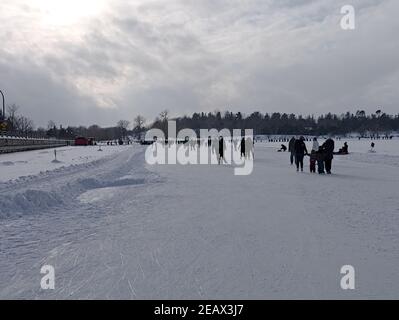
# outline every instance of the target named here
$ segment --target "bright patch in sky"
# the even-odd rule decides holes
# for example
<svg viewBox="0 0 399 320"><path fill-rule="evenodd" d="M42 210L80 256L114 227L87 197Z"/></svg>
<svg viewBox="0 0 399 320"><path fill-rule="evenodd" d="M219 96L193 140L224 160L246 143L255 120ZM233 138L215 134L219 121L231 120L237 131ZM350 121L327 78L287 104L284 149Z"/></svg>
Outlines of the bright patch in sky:
<svg viewBox="0 0 399 320"><path fill-rule="evenodd" d="M77 23L83 19L98 15L104 10L106 1L102 0L32 0L29 4L34 8L39 10L41 14L41 18L44 23L52 25L63 25L63 26Z"/></svg>

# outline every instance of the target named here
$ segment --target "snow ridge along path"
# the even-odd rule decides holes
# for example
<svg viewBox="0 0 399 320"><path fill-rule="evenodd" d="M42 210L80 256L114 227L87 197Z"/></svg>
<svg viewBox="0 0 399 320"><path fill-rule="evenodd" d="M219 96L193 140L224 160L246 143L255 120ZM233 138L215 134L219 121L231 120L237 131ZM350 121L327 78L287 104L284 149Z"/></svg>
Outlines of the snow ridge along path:
<svg viewBox="0 0 399 320"><path fill-rule="evenodd" d="M360 161L355 157L339 157L334 161L334 176L299 174L289 165L287 155L261 144L257 146L254 174L247 177L237 177L230 166L147 166L144 161L144 148L136 146L92 162L59 169L43 174L0 184L0 298L69 299L214 299L337 298L341 299L364 298L399 298L399 206L397 200L399 173L398 166ZM356 268L356 291L343 291L340 286L340 268L348 263ZM41 267L47 264L55 267L55 290L40 289Z"/></svg>

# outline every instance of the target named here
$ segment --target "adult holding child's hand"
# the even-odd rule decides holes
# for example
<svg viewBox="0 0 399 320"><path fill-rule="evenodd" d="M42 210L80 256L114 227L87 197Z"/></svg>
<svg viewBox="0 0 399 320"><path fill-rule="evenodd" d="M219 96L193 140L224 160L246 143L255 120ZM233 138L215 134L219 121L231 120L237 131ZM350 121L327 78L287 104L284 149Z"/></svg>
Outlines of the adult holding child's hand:
<svg viewBox="0 0 399 320"><path fill-rule="evenodd" d="M296 140L294 145L295 157L295 161L298 173L300 168L302 172L303 172L304 163L303 165L304 156L308 154L308 153L305 142L305 138L302 136L297 140Z"/></svg>
<svg viewBox="0 0 399 320"><path fill-rule="evenodd" d="M325 164L325 168L327 172L327 174L331 174L332 165L332 161L334 157L335 142L334 141L332 138L328 138L322 146L325 154L324 159Z"/></svg>

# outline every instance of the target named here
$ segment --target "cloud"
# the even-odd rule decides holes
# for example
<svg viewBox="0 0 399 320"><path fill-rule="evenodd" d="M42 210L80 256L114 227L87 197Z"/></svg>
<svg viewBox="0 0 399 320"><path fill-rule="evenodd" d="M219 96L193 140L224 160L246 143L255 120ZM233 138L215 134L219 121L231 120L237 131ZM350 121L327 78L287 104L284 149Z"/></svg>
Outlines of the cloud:
<svg viewBox="0 0 399 320"><path fill-rule="evenodd" d="M399 95L395 87L399 79L398 48L395 31L399 26L396 17L399 5L396 0L352 0L357 12L357 28L353 31L343 31L340 27L340 7L348 3L344 1L280 0L129 0L103 0L97 8L95 1L78 12L80 1L60 0L67 15L53 6L46 9L50 0L3 0L0 5L0 16L3 26L0 32L0 40L3 45L0 51L0 86L7 94L7 100L21 105L23 110L39 124L44 124L50 119L65 123L111 125L120 118L131 119L139 113L152 120L165 107L175 115L190 114L194 112L230 109L234 111L289 112L318 114L331 111L338 113L359 108L372 111L379 105L387 112L396 113Z"/></svg>

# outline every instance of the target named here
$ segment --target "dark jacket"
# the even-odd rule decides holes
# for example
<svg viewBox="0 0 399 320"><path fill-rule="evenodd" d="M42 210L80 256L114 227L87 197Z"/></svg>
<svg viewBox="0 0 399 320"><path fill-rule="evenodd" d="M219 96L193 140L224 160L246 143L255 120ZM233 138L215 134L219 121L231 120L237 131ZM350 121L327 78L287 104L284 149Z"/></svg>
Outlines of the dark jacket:
<svg viewBox="0 0 399 320"><path fill-rule="evenodd" d="M301 140L296 140L294 146L294 151L296 155L304 155L308 153L305 142Z"/></svg>
<svg viewBox="0 0 399 320"><path fill-rule="evenodd" d="M324 161L325 159L325 155L324 150L320 149L319 151L315 152L315 157L317 161Z"/></svg>
<svg viewBox="0 0 399 320"><path fill-rule="evenodd" d="M224 157L225 147L226 149L225 143L223 138L220 138L219 141L219 155L222 157Z"/></svg>
<svg viewBox="0 0 399 320"><path fill-rule="evenodd" d="M241 154L245 154L246 152L246 143L245 138L242 138L240 146L241 152Z"/></svg>
<svg viewBox="0 0 399 320"><path fill-rule="evenodd" d="M288 151L292 153L295 152L294 148L296 139L293 137L289 142L289 146Z"/></svg>
<svg viewBox="0 0 399 320"><path fill-rule="evenodd" d="M323 149L325 154L325 159L327 160L331 160L335 157L333 156L334 154L335 145L334 141L330 138L326 140L326 141L322 146Z"/></svg>

